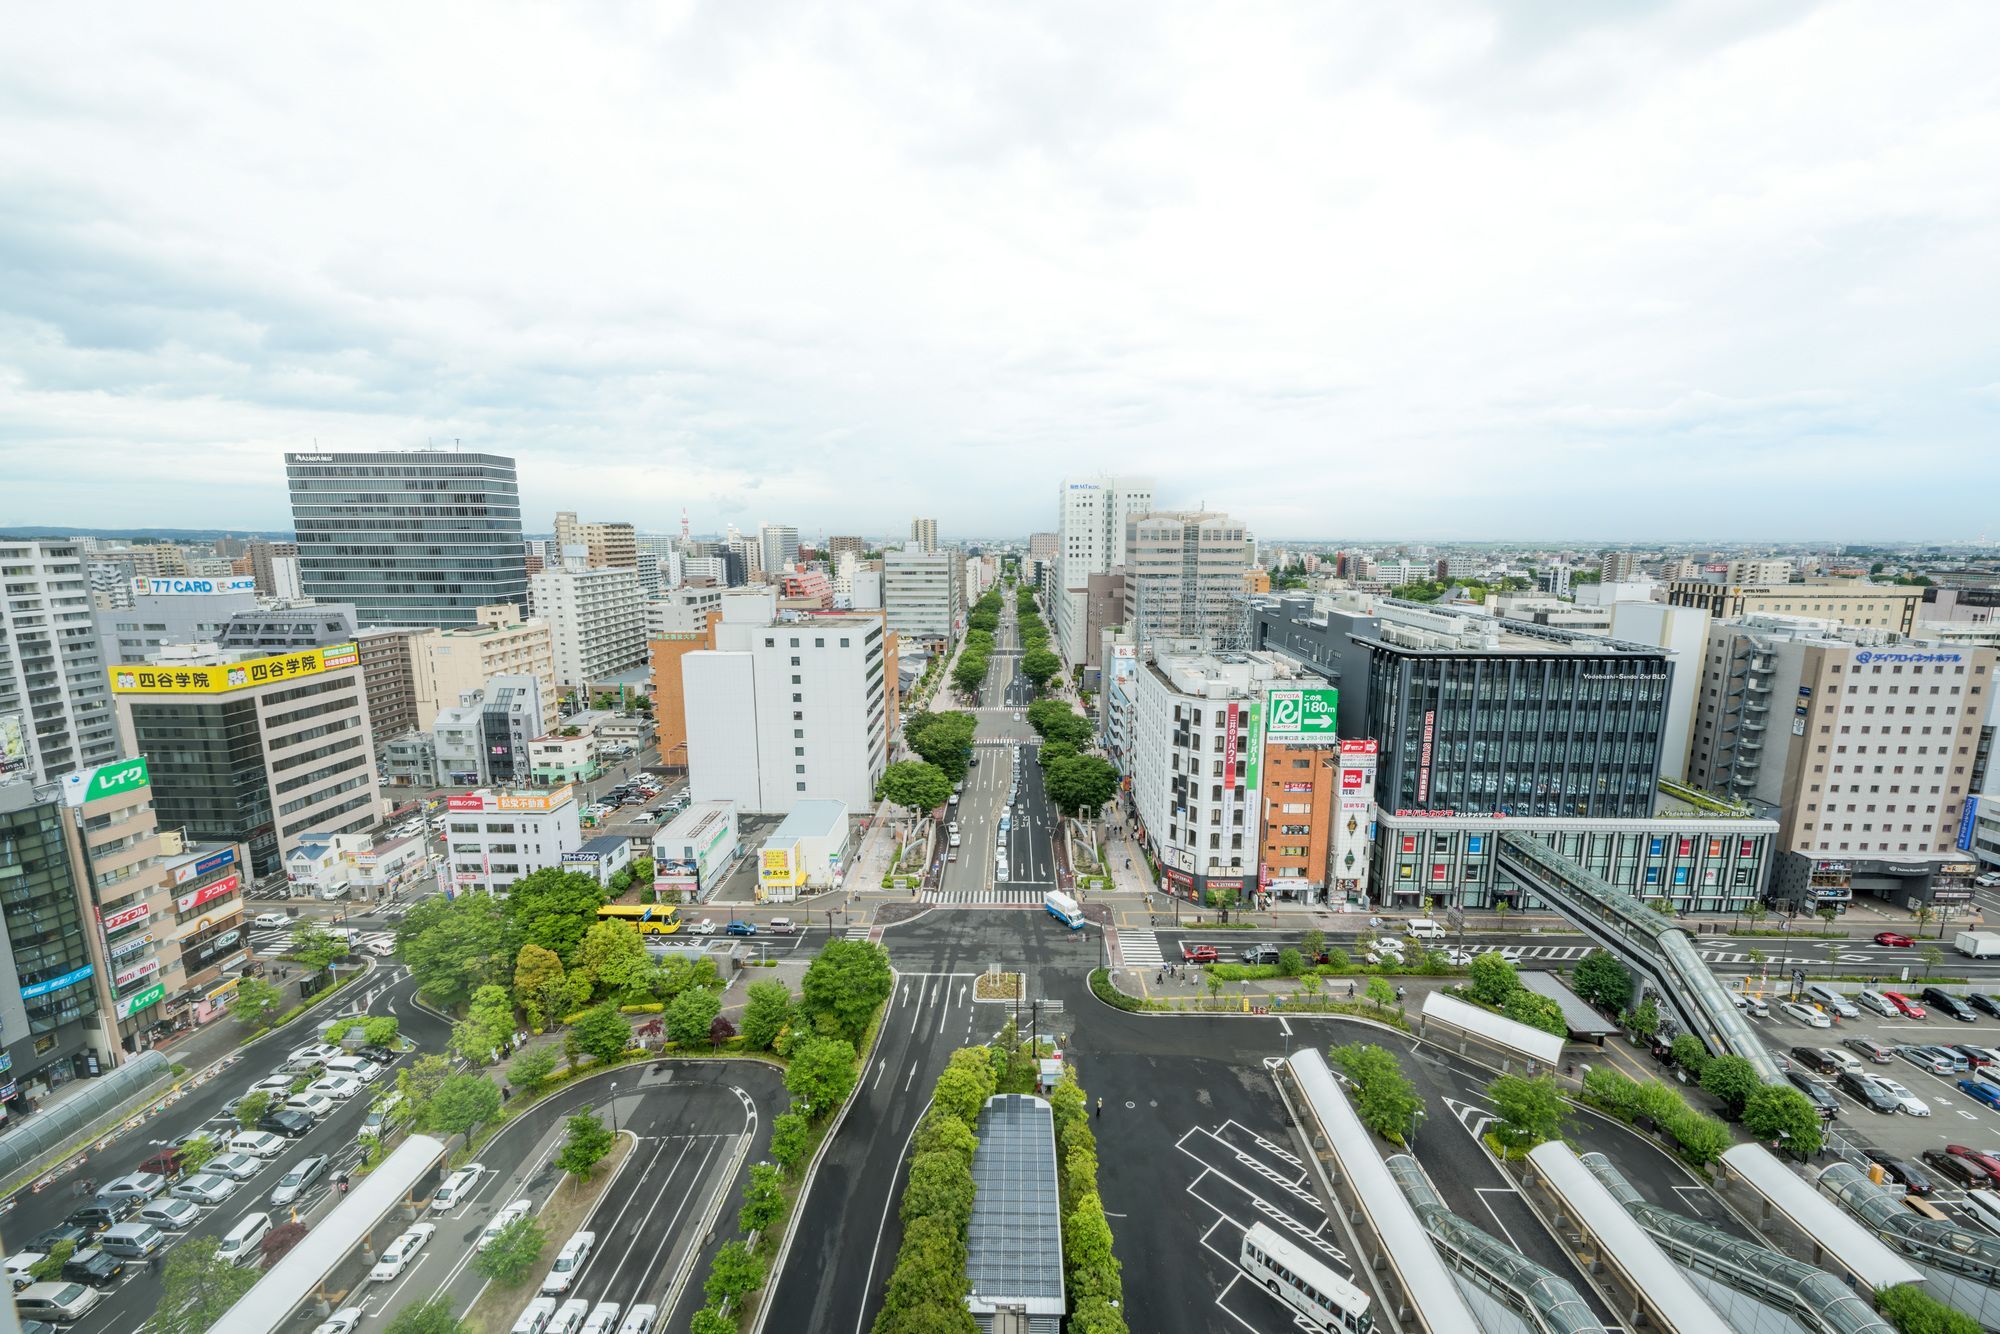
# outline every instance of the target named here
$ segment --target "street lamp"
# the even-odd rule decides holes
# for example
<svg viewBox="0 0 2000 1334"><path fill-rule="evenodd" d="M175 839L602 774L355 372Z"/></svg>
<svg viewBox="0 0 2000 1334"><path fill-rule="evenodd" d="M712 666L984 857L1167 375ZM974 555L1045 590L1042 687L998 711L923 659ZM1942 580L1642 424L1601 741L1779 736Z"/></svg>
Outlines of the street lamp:
<svg viewBox="0 0 2000 1334"><path fill-rule="evenodd" d="M610 1092L609 1107L613 1121L614 1137L619 1133L619 1129L615 1102L618 1085L614 1080L609 1087Z"/></svg>

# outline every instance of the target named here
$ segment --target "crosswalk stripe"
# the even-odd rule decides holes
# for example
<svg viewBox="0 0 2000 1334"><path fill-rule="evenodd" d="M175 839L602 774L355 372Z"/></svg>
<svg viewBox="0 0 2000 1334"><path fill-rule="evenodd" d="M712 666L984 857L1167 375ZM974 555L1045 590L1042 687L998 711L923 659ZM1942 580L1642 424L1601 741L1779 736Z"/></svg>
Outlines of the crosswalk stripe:
<svg viewBox="0 0 2000 1334"><path fill-rule="evenodd" d="M1120 951L1124 962L1129 967L1148 967L1159 968L1164 962L1157 933L1150 930L1127 929L1119 932Z"/></svg>
<svg viewBox="0 0 2000 1334"><path fill-rule="evenodd" d="M1043 891L1030 889L1024 890L991 889L987 890L927 890L923 897L925 902L935 904L992 904L1037 905L1043 902Z"/></svg>

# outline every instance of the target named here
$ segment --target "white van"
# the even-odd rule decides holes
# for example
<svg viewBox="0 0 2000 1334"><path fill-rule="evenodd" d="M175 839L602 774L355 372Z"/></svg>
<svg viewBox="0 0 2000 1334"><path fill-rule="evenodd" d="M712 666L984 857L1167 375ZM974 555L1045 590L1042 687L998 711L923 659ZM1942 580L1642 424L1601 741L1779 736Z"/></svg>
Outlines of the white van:
<svg viewBox="0 0 2000 1334"><path fill-rule="evenodd" d="M1962 1202L1968 1214L1987 1231L2000 1234L2000 1195L1989 1189L1967 1190Z"/></svg>
<svg viewBox="0 0 2000 1334"><path fill-rule="evenodd" d="M147 1222L127 1222L114 1225L97 1238L95 1244L106 1252L124 1259L145 1259L161 1248L166 1240L165 1235L159 1227Z"/></svg>
<svg viewBox="0 0 2000 1334"><path fill-rule="evenodd" d="M216 1256L237 1265L257 1262L260 1243L273 1226L271 1215L264 1212L256 1212L248 1215L226 1234L217 1247Z"/></svg>
<svg viewBox="0 0 2000 1334"><path fill-rule="evenodd" d="M74 1322L95 1307L101 1295L83 1284L70 1282L40 1282L31 1285L13 1296L18 1315L22 1318L58 1323Z"/></svg>
<svg viewBox="0 0 2000 1334"><path fill-rule="evenodd" d="M227 1145L229 1151L264 1159L274 1158L284 1151L288 1142L282 1137L266 1131L246 1131L231 1137Z"/></svg>
<svg viewBox="0 0 2000 1334"><path fill-rule="evenodd" d="M1445 929L1433 920L1420 918L1410 920L1406 925L1406 931L1412 938L1427 941L1442 941L1446 935Z"/></svg>
<svg viewBox="0 0 2000 1334"><path fill-rule="evenodd" d="M657 1322L658 1312L657 1306L649 1304L638 1304L629 1309L616 1334L651 1334Z"/></svg>

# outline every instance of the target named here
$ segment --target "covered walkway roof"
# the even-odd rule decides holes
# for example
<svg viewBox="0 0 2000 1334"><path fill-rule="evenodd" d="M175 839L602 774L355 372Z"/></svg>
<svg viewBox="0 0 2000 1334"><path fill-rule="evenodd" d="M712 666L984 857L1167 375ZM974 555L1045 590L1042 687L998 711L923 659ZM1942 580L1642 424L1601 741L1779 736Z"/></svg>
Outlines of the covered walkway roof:
<svg viewBox="0 0 2000 1334"><path fill-rule="evenodd" d="M1555 1001L1561 1009L1565 1023L1572 1034L1582 1037L1598 1037L1614 1035L1620 1031L1618 1025L1585 1002L1552 972L1524 968L1517 973L1518 980L1525 989Z"/></svg>
<svg viewBox="0 0 2000 1334"><path fill-rule="evenodd" d="M1468 1033L1490 1044L1547 1066L1560 1060L1564 1039L1434 990L1426 995L1421 1013L1426 1022L1435 1020Z"/></svg>
<svg viewBox="0 0 2000 1334"><path fill-rule="evenodd" d="M429 1136L411 1135L375 1170L360 1180L343 1202L262 1277L254 1287L210 1327L209 1334L271 1334L295 1323L294 1313L325 1284L335 1271L430 1173L447 1152L445 1143Z"/></svg>
<svg viewBox="0 0 2000 1334"><path fill-rule="evenodd" d="M1870 1290L1921 1281L1923 1274L1847 1213L1823 1195L1759 1143L1737 1145L1721 1154L1722 1164L1800 1232L1814 1240L1827 1262L1852 1275Z"/></svg>

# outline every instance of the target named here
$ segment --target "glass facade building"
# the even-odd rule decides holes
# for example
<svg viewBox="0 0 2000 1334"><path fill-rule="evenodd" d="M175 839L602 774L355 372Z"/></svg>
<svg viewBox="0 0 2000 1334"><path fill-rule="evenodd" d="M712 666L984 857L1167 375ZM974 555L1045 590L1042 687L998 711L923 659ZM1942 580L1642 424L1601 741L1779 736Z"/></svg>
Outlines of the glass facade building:
<svg viewBox="0 0 2000 1334"><path fill-rule="evenodd" d="M287 453L286 466L304 595L321 601L351 603L363 627L475 625L478 607L503 603L526 607L527 579L515 461L505 456L441 451L386 451L365 453Z"/></svg>
<svg viewBox="0 0 2000 1334"><path fill-rule="evenodd" d="M36 1097L76 1076L92 1074L109 1053L98 1053L95 1046L101 1037L95 975L82 914L82 902L64 832L66 809L50 792L40 801L29 783L0 784L0 922L4 922L5 948L0 953L0 1103L11 1104L21 1096Z"/></svg>

